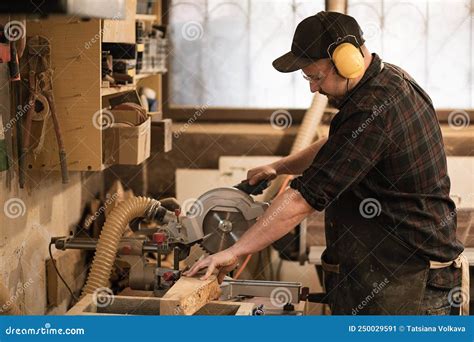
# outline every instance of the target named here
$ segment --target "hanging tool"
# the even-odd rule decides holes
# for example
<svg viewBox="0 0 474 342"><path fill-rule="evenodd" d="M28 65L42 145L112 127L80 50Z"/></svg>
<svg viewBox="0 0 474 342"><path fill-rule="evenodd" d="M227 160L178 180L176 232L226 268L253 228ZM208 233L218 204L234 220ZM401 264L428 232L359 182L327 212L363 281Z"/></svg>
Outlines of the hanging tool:
<svg viewBox="0 0 474 342"><path fill-rule="evenodd" d="M42 150L47 130L47 121L51 116L56 137L58 148L62 179L63 184L69 183L65 148L55 106L53 91L52 77L53 71L50 66L50 61L51 45L48 39L42 36L33 36L27 40L29 73L28 76L30 94L28 104L30 105L26 116L24 128L24 138L22 150L23 159L30 150L31 131L32 121L42 121L42 129L38 144L33 151L35 159Z"/></svg>

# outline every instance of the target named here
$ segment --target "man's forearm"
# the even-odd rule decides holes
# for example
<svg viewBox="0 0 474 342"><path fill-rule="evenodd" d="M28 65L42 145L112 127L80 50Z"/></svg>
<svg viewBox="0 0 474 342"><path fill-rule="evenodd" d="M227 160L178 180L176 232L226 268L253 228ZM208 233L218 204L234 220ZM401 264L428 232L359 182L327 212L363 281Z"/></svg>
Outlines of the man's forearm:
<svg viewBox="0 0 474 342"><path fill-rule="evenodd" d="M288 189L274 200L271 205L259 219L229 250L236 256L241 256L254 253L263 249L289 232L307 216L315 210L304 200L299 192L293 189Z"/></svg>
<svg viewBox="0 0 474 342"><path fill-rule="evenodd" d="M273 164L273 166L279 175L285 174L296 175L302 174L311 164L314 158L321 148L326 142L328 138L323 138L315 142L306 148L296 153L290 155L279 160Z"/></svg>

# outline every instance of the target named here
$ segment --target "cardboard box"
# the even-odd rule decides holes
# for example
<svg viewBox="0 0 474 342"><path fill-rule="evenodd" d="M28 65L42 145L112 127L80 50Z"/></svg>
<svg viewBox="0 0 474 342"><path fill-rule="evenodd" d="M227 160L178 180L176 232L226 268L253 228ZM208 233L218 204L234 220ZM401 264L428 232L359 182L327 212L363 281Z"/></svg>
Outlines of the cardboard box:
<svg viewBox="0 0 474 342"><path fill-rule="evenodd" d="M125 110L112 110L115 124L110 127L104 129L104 144L103 148L104 152L104 160L107 165L112 165L116 164L125 165L137 165L141 163L150 156L151 140L151 119L149 118L143 123L138 125L139 119L137 112ZM127 126L122 123L125 122L135 126Z"/></svg>
<svg viewBox="0 0 474 342"><path fill-rule="evenodd" d="M154 152L167 152L171 151L172 147L172 119L166 119L154 121L152 117L152 144Z"/></svg>

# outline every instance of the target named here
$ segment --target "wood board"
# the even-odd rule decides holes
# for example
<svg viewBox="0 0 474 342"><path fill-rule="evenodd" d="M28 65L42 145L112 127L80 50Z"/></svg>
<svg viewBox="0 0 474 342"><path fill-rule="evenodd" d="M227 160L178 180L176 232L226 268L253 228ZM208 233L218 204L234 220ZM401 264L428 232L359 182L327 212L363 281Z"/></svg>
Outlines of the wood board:
<svg viewBox="0 0 474 342"><path fill-rule="evenodd" d="M191 315L195 313L205 305L211 301L218 298L220 293L219 286L216 275L212 275L206 280L201 280L196 277L181 277L162 298L160 306L160 315Z"/></svg>
<svg viewBox="0 0 474 342"><path fill-rule="evenodd" d="M67 315L98 315L102 316L121 315L161 315L161 307L163 300L152 296L152 292L147 293L140 291L143 296L114 296L109 298L104 301L105 305L98 305L94 301L93 295L89 294L84 297L65 314ZM225 315L248 316L252 315L255 304L251 303L215 301L211 301L195 313L195 315Z"/></svg>

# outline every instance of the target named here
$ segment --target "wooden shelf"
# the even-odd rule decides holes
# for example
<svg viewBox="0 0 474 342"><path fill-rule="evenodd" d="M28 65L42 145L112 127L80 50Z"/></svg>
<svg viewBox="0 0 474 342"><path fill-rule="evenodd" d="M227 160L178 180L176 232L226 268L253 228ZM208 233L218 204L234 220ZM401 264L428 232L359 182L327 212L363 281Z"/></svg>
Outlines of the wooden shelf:
<svg viewBox="0 0 474 342"><path fill-rule="evenodd" d="M164 72L145 73L135 75L134 78L135 81L144 79L150 77L160 75L162 75L168 71L166 70L162 71Z"/></svg>
<svg viewBox="0 0 474 342"><path fill-rule="evenodd" d="M101 88L101 94L102 96L106 96L120 93L129 91L137 89L135 85L124 85L119 87Z"/></svg>
<svg viewBox="0 0 474 342"><path fill-rule="evenodd" d="M39 35L48 37L51 42L51 65L61 76L53 79L53 89L58 117L63 133L69 171L101 171L109 166L104 158L104 133L100 126L106 118L102 110L110 105L110 96L136 90L137 86L132 83L118 87L101 87L102 83L101 67L102 63L102 42L136 43L136 19L145 21L147 26L162 22L161 1L153 2L153 14L148 15L136 14L136 0L126 0L127 14L126 20L100 19L91 19L87 21L73 21L65 17L51 17L39 20L27 20L29 35ZM59 169L57 145L54 135L48 134L45 138L43 151L35 159L29 154L26 164L30 169L46 171ZM157 111L161 111L162 78L159 73L138 75L134 83L139 81L140 86L147 86L158 93ZM73 51L83 51L76 59ZM88 47L83 48L86 41ZM37 124L33 129L39 128Z"/></svg>
<svg viewBox="0 0 474 342"><path fill-rule="evenodd" d="M139 80L149 77L156 75L158 74L154 73L145 73L143 74L139 74L135 75L134 80Z"/></svg>
<svg viewBox="0 0 474 342"><path fill-rule="evenodd" d="M151 21L157 21L158 18L157 15L145 14L136 14L135 18L136 20Z"/></svg>

